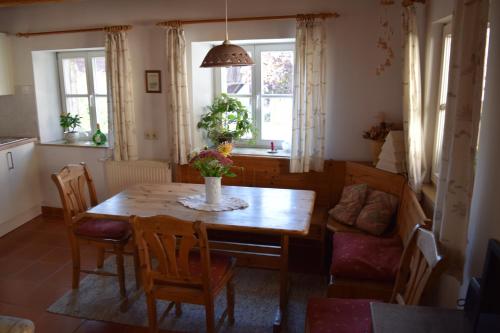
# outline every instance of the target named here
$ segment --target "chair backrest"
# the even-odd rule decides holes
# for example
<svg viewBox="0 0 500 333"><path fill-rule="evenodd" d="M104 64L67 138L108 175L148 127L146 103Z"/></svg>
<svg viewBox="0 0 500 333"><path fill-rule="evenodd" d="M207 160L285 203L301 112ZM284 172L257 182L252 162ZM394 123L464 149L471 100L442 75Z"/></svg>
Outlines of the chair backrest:
<svg viewBox="0 0 500 333"><path fill-rule="evenodd" d="M420 226L426 229L430 229L432 224L430 219L425 214L419 202L415 193L407 183L404 186L399 208L396 227L396 231L399 235L405 245L409 242L412 233L416 226Z"/></svg>
<svg viewBox="0 0 500 333"><path fill-rule="evenodd" d="M421 227L416 227L412 233L409 242L405 247L401 260L400 268L397 276L391 299L391 303L395 303L403 305L418 305L425 290L436 278L439 274L443 263L443 258L439 253L436 241L433 233Z"/></svg>
<svg viewBox="0 0 500 333"><path fill-rule="evenodd" d="M57 173L52 174L52 178L58 189L63 208L65 223L70 226L74 224L72 223L83 213L88 209L98 204L95 188L90 174L84 162L79 164L70 164L65 166ZM87 193L90 201L90 206L87 202Z"/></svg>
<svg viewBox="0 0 500 333"><path fill-rule="evenodd" d="M132 216L130 220L133 227L135 241L138 249L144 289L147 293L152 290L155 281L161 281L162 286L170 285L176 287L202 289L208 290L210 286L209 272L210 261L206 228L202 222L190 222L167 216L140 217ZM201 266L201 275L193 276L190 271L189 258L195 248L199 251Z"/></svg>

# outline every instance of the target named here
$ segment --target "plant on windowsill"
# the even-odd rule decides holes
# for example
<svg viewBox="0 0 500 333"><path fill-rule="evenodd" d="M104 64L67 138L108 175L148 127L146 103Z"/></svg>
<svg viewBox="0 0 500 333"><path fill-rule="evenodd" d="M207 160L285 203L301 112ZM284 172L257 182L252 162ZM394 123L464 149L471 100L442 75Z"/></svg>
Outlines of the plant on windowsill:
<svg viewBox="0 0 500 333"><path fill-rule="evenodd" d="M74 143L78 141L79 136L79 132L76 131L76 127L80 126L81 122L81 116L77 115L72 116L71 113L64 113L60 115L60 125L63 129L64 133L64 138L67 143Z"/></svg>
<svg viewBox="0 0 500 333"><path fill-rule="evenodd" d="M256 130L248 111L244 105L237 99L229 96L224 93L216 97L212 105L208 106L209 112L203 115L197 125L198 128L206 130L208 138L212 141L213 145L217 146L218 144L226 142L230 143L241 138L248 133L252 133L252 137L255 137Z"/></svg>

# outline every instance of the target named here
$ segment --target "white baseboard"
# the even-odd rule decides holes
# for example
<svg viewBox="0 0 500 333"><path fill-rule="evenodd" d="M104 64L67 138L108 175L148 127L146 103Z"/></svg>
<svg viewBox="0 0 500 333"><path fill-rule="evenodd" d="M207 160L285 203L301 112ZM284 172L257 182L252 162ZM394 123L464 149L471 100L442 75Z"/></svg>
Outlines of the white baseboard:
<svg viewBox="0 0 500 333"><path fill-rule="evenodd" d="M41 206L37 205L11 219L0 224L0 237L17 228L31 220L41 214Z"/></svg>

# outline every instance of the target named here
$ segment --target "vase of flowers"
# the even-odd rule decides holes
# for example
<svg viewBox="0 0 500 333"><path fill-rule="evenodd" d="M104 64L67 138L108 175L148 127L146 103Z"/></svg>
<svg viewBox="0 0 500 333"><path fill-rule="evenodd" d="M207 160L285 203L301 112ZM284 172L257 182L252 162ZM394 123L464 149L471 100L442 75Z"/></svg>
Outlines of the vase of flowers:
<svg viewBox="0 0 500 333"><path fill-rule="evenodd" d="M394 125L390 123L386 123L385 121L381 121L379 125L373 126L367 131L363 131L363 138L370 140L372 156L372 160L373 166L377 164L380 153L386 137L391 130L393 129Z"/></svg>
<svg viewBox="0 0 500 333"><path fill-rule="evenodd" d="M223 143L215 148L211 149L206 148L198 152L193 152L190 161L190 165L200 172L201 176L203 176L205 180L205 199L207 204L218 204L221 199L221 180L223 176L232 177L237 176L230 170L234 163L229 157L232 150L232 144L228 143Z"/></svg>

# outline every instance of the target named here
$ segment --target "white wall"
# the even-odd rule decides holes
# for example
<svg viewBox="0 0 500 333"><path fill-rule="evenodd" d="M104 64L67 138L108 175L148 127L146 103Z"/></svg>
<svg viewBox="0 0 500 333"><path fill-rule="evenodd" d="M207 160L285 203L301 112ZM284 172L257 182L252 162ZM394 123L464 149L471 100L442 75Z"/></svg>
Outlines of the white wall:
<svg viewBox="0 0 500 333"><path fill-rule="evenodd" d="M401 98L400 5L388 6L388 15L395 32L393 45L396 55L394 63L381 77L375 75L375 69L385 57L376 45L380 30L379 17L384 12L378 0L362 1L281 0L273 1L256 0L251 2L240 0L233 0L229 2L229 16L258 16L333 11L338 11L342 17L327 21L328 46L327 87L327 139L326 152L328 158L341 159L366 160L370 158L369 146L361 137L362 131L373 125L377 113L384 110L389 120L401 122ZM138 135L141 158L168 158L166 107L165 94L144 94L144 69L160 69L165 79L164 52L164 33L161 28L154 26L155 22L166 19L214 18L223 16L223 1L186 0L182 2L153 0L142 2L131 0L112 0L106 1L89 0L83 1L0 9L0 29L13 33L21 31L36 31L120 24L134 24L130 34L130 46L133 69L135 108L137 113ZM84 33L25 38L16 38L14 42L15 55L16 85L33 86L32 51L77 48L102 47L104 42L103 32ZM295 20L230 23L230 38L235 39L288 38L295 35ZM187 42L220 40L223 35L223 24L186 25ZM13 114L18 105L14 102L0 110L0 116ZM158 141L144 140L144 131L156 131L159 137ZM34 115L36 106L33 99L25 115ZM38 135L36 121L31 128L33 135Z"/></svg>

